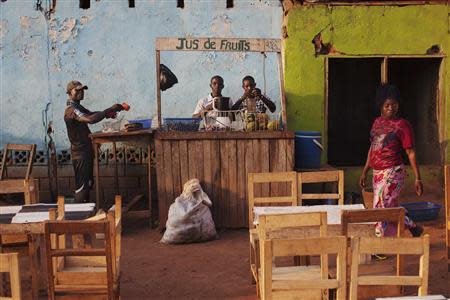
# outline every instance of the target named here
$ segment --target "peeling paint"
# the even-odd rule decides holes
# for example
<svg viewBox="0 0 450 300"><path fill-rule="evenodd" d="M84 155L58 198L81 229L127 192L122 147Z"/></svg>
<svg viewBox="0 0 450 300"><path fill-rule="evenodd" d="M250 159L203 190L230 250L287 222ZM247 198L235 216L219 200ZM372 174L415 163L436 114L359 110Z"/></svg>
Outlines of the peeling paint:
<svg viewBox="0 0 450 300"><path fill-rule="evenodd" d="M1 20L0 25L0 42L2 42L2 41L5 36L9 31L8 29L8 25L9 25L7 20Z"/></svg>
<svg viewBox="0 0 450 300"><path fill-rule="evenodd" d="M52 19L50 23L49 36L53 43L66 43L71 38L75 39L78 34L78 28L76 27L77 23L76 19L72 18L66 18L60 22L58 19Z"/></svg>
<svg viewBox="0 0 450 300"><path fill-rule="evenodd" d="M21 16L20 19L20 24L22 28L22 29L29 28L31 26L30 22L30 18L27 16Z"/></svg>
<svg viewBox="0 0 450 300"><path fill-rule="evenodd" d="M85 26L83 25L87 25L93 18L93 16L82 16L80 19L80 25Z"/></svg>
<svg viewBox="0 0 450 300"><path fill-rule="evenodd" d="M34 103L33 110L42 110L49 101L52 105L51 120L54 124L56 148L65 150L69 145L62 115L65 107L65 86L68 80L76 79L88 85L85 104L89 109L100 110L114 102L125 99L133 105L133 110L127 113L126 118L149 117L155 114L156 108L155 60L154 43L156 37L173 36L209 36L279 38L281 33L276 28L281 25L282 9L279 0L271 0L266 3L258 0L236 2L232 10L215 1L193 1L193 5L177 11L169 1L141 1L138 9L129 9L121 5L98 0L89 10L80 10L77 4L72 1L59 1L56 11L48 19L32 5L23 1L9 1L2 3L1 31L3 47L1 51L3 67L1 71L7 81L0 104L7 104L7 99L15 99L16 111L27 117L26 121L15 117L10 111L0 110L0 119L3 125L0 129L0 144L6 142L31 142L42 144L42 139L45 135L40 114L31 113L30 102ZM258 53L244 54L197 52L164 52L160 59L178 76L179 84L174 88L163 92L162 117L189 117L198 99L209 93L209 78L218 73L225 78L226 86L224 92L234 99L242 95L241 79L244 74L253 74L261 86L263 79L261 60ZM276 60L275 56L267 63L273 65L274 72L267 71L268 95L279 103L279 93ZM101 124L91 126L93 131L101 129Z"/></svg>
<svg viewBox="0 0 450 300"><path fill-rule="evenodd" d="M233 33L232 32L231 26L232 22L231 18L226 14L222 14L214 17L212 23L211 27L211 31L218 35L219 36L229 36Z"/></svg>

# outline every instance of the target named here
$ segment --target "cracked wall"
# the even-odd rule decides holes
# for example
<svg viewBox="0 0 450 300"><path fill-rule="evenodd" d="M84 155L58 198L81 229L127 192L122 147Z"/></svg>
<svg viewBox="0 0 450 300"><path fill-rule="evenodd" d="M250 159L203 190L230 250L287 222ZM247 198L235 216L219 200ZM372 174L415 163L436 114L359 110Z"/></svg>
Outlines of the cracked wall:
<svg viewBox="0 0 450 300"><path fill-rule="evenodd" d="M156 111L155 55L154 42L156 37L176 37L180 36L221 37L280 38L282 10L279 0L265 1L252 0L236 2L233 9L225 9L226 1L211 1L191 0L185 2L185 9L176 9L176 4L169 1L138 1L135 8L129 8L127 1L116 2L94 1L88 10L79 9L77 1L59 1L55 12L48 21L41 12L35 11L33 2L7 1L0 4L0 55L2 60L0 87L0 143L36 143L42 149L45 131L42 122L42 112L50 101L49 119L53 121L57 148L66 150L68 143L63 116L66 100L65 87L69 80L76 79L89 86L84 103L91 110L104 109L113 103L126 101L132 105L132 109L125 118L150 118ZM178 76L179 83L169 90L162 92L162 117L189 117L198 99L209 93L209 77L220 73L225 79L224 94L236 99L242 94L241 78L248 74L253 75L262 89L266 78L267 94L279 104L280 98L276 55L268 55L266 60L258 53L163 52L160 60ZM101 123L90 128L97 130L101 129ZM264 62L266 67L265 77L262 70Z"/></svg>
<svg viewBox="0 0 450 300"><path fill-rule="evenodd" d="M326 28L322 33L322 38L325 43L331 43L336 50L349 56L368 55L424 55L432 45L438 44L448 57L450 50L450 10L447 4L435 5L383 6L334 6L316 5L291 8L284 20L287 37L284 41L285 51L285 83L287 102L288 128L292 130L309 130L322 132L323 137L322 141L327 145L327 132L325 126L325 55L315 56L315 50L311 40L321 29ZM450 137L450 71L450 60L446 57L443 61L443 82L445 109L445 141L446 146ZM433 190L430 186L435 185L436 191L440 191L442 180L442 168L438 166L421 166L421 174L428 191ZM345 190L359 192L358 181L362 167L345 168ZM414 179L411 170L407 182L407 191L413 191ZM446 160L450 162L450 152L447 145ZM326 150L322 156L322 161L326 162Z"/></svg>
<svg viewBox="0 0 450 300"><path fill-rule="evenodd" d="M322 30L322 38L325 43L331 43L336 50L343 54L351 56L378 55L424 55L431 46L438 44L446 55L450 54L449 9L445 3L441 5L379 6L326 6L322 5L308 6L297 6L290 9L285 21L288 37L284 40L285 50L285 84L288 101L287 102L288 125L291 130L314 130L322 132L326 143L325 114L325 56L321 55L315 57L315 49L311 41L316 34ZM449 60L444 58L444 80L443 85L446 102L447 112L450 112L450 91L448 87L450 80L449 71L450 67ZM447 124L446 139L450 138L450 128ZM445 123L450 125L450 114L447 113Z"/></svg>

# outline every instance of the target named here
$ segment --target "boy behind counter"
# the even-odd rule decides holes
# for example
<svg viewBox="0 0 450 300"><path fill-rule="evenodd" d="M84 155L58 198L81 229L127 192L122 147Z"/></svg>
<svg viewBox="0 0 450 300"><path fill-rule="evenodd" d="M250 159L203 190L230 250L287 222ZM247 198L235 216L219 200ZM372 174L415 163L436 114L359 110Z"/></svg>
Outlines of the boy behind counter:
<svg viewBox="0 0 450 300"><path fill-rule="evenodd" d="M224 81L222 77L218 75L216 75L211 78L210 83L211 93L207 96L199 100L194 111L192 115L193 118L199 118L203 116L207 112L213 110L213 102L216 97L222 97L222 91L224 87ZM230 109L232 106L232 102L230 99L228 105Z"/></svg>
<svg viewBox="0 0 450 300"><path fill-rule="evenodd" d="M232 107L232 110L241 110L239 109L255 110L256 113L265 113L268 108L272 114L276 109L276 105L268 97L261 93L261 91L258 87L257 89L255 79L251 76L245 76L242 80L242 88L244 89L244 93L236 102ZM251 109L251 100L256 100L256 107Z"/></svg>

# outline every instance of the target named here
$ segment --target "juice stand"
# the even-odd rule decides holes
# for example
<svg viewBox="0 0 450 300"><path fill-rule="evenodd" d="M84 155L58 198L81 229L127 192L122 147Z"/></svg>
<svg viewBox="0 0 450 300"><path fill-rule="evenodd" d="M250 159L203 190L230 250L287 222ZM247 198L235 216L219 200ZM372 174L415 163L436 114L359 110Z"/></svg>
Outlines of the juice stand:
<svg viewBox="0 0 450 300"><path fill-rule="evenodd" d="M281 58L281 41L277 39L213 38L157 38L156 43L156 78L160 78L160 51L211 51L234 52L274 52L278 57L278 64L280 83L281 105L281 129L270 131L266 130L256 131L234 131L230 130L214 131L196 131L188 132L169 130L159 130L154 133L155 142L157 186L159 217L159 226L164 227L167 220L169 207L182 192L183 184L190 179L195 178L199 179L203 189L209 196L213 203L212 212L216 226L223 228L239 228L248 227L247 179L247 172L263 172L290 171L294 169L294 132L286 130L286 104L283 80L283 72ZM262 195L284 195L289 188L283 183L256 187L256 192ZM161 91L157 80L157 104L158 124L161 129Z"/></svg>

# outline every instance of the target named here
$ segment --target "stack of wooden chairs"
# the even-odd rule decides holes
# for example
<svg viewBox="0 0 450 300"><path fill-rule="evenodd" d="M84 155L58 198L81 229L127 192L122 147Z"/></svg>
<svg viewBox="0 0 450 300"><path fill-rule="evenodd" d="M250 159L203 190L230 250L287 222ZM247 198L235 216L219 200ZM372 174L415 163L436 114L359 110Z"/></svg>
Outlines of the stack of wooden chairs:
<svg viewBox="0 0 450 300"><path fill-rule="evenodd" d="M250 248L250 259L252 277L257 285L257 294L262 299L325 299L329 293L335 293L337 299L374 299L375 296L401 296L404 286L418 286L418 296L427 295L429 259L429 235L418 238L407 238L403 236L405 212L403 208L382 209L371 209L344 211L341 217L342 233L338 236L327 236L326 213L274 214L258 216L256 230L253 224L253 207L270 203L277 203L277 197L255 197L252 186L256 183L291 182L293 186L295 172L279 173L248 174L249 206ZM393 222L397 223L397 237L384 237L350 236L348 228L363 223L381 222ZM278 257L320 255L320 266L289 266L279 267L274 263ZM418 275L414 276L403 275L403 255L416 255L420 257ZM292 237L282 231L288 228L297 228L303 226L320 226L318 236L301 236L296 232ZM367 266L360 258L375 253L396 256L396 264L390 259L385 263L374 262ZM285 205L294 206L296 197L291 194L297 190L292 187L290 196L279 197ZM328 269L328 256L336 258L336 269ZM330 197L315 196L307 199L329 199ZM307 175L306 182L310 182L312 178ZM337 179L344 177L338 173ZM334 194L335 200L340 198ZM321 178L316 175L311 177Z"/></svg>

